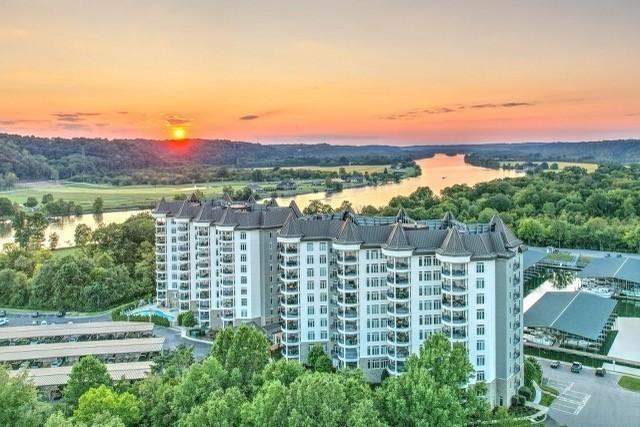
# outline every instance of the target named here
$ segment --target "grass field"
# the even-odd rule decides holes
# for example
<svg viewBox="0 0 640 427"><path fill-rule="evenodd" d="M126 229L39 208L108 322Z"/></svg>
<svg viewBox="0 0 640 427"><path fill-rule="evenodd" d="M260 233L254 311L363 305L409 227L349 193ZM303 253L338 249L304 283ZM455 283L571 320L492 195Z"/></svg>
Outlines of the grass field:
<svg viewBox="0 0 640 427"><path fill-rule="evenodd" d="M628 390L639 392L640 392L640 378L624 375L619 379L618 383L620 386Z"/></svg>
<svg viewBox="0 0 640 427"><path fill-rule="evenodd" d="M161 197L172 198L177 194L187 195L197 189L201 190L206 194L212 194L221 193L223 187L228 186L238 189L245 187L248 183L244 181L227 181L225 182L206 183L194 185L161 185L157 186L145 185L127 186L121 187L97 184L75 183L63 183L41 182L24 184L10 191L0 191L0 197L5 197L16 203L24 203L29 196L34 196L39 202L43 195L49 193L53 195L56 200L60 198L79 204L86 210L90 210L94 200L99 196L103 198L105 209L119 209L133 207L148 207L152 205ZM263 186L275 185L275 183L264 183Z"/></svg>
<svg viewBox="0 0 640 427"><path fill-rule="evenodd" d="M550 165L557 162L559 170L561 170L567 167L574 166L581 167L585 169L589 172L594 172L597 168L597 164L593 163L566 162L559 161L559 162L548 161L547 163ZM507 165L512 166L527 163L522 161L501 161L499 165L503 166ZM530 163L539 164L543 162L532 162ZM553 172L552 169L548 171Z"/></svg>

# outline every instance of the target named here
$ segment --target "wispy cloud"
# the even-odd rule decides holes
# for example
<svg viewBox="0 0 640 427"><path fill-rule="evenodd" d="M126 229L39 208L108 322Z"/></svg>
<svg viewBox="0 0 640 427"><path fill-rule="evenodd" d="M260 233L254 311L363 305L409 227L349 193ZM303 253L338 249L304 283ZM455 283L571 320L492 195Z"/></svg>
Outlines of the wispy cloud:
<svg viewBox="0 0 640 427"><path fill-rule="evenodd" d="M282 113L282 110L269 110L271 111L266 111L261 113L257 113L247 114L240 117L239 116L239 120L244 121L250 121L260 119L277 114Z"/></svg>
<svg viewBox="0 0 640 427"><path fill-rule="evenodd" d="M46 122L46 120L24 119L2 119L4 120L0 120L0 125L8 126L24 124L37 123L41 123Z"/></svg>
<svg viewBox="0 0 640 427"><path fill-rule="evenodd" d="M103 113L85 112L74 112L70 113L54 113L53 115L58 122L65 122L70 123L79 122L85 120L90 117L100 116Z"/></svg>
<svg viewBox="0 0 640 427"><path fill-rule="evenodd" d="M484 103L465 105L464 104L453 106L445 106L426 108L418 108L398 113L380 117L385 120L413 120L428 115L453 113L465 109L480 109L503 108L508 108L530 106L536 105L534 102L512 101L511 102L497 103Z"/></svg>
<svg viewBox="0 0 640 427"><path fill-rule="evenodd" d="M191 119L186 119L188 118L172 115L165 115L164 118L165 121L168 126L187 126L191 125L192 121Z"/></svg>
<svg viewBox="0 0 640 427"><path fill-rule="evenodd" d="M259 119L261 117L260 115L250 114L249 115L245 115L240 117L239 120L243 120L246 121Z"/></svg>

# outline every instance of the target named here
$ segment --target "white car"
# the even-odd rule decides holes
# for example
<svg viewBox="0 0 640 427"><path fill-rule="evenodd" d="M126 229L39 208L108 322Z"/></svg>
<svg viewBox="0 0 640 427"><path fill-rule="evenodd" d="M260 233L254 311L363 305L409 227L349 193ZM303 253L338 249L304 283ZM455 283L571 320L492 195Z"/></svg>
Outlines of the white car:
<svg viewBox="0 0 640 427"><path fill-rule="evenodd" d="M4 318L0 318L0 326L4 326L8 324L9 323L8 319Z"/></svg>

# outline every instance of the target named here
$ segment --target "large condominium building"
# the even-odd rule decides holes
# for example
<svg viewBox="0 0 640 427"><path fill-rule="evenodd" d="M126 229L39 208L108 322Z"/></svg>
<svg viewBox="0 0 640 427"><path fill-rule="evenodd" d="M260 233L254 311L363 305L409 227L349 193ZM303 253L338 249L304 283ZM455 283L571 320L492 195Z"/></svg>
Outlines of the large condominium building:
<svg viewBox="0 0 640 427"><path fill-rule="evenodd" d="M275 324L279 321L277 232L288 217L296 217L301 214L294 203L288 207L278 207L274 201L264 204L258 204L252 199L246 202L234 202L228 196L221 199L209 200L201 202L194 198L184 201L160 201L153 212L156 223L156 301L161 305L195 313L198 323L205 328L217 328L244 322L253 322L260 326Z"/></svg>
<svg viewBox="0 0 640 427"><path fill-rule="evenodd" d="M423 340L435 332L442 332L453 342L460 342L466 347L476 375L470 382L484 380L488 386L488 399L492 405L508 405L523 381L522 314L522 244L497 215L487 224L462 224L448 214L441 220L413 221L402 211L395 217L367 217L344 212L338 214L300 217L291 214L277 236L280 257L281 305L283 357L304 361L312 344L320 344L331 354L336 367L360 367L371 380L377 380L385 369L393 375L403 372L407 356L418 351Z"/></svg>

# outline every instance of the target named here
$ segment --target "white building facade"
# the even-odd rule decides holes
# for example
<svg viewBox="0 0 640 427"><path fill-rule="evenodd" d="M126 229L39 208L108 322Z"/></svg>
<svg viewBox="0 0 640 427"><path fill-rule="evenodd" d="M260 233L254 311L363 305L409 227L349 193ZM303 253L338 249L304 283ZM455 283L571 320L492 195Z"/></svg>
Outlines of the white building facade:
<svg viewBox="0 0 640 427"><path fill-rule="evenodd" d="M299 212L296 207L278 207L275 203L259 204L252 200L245 202L234 202L227 198L200 202L194 199L183 201L160 201L153 212L156 224L156 302L166 307L176 308L181 312L192 311L201 327L216 328L252 321L261 327L279 322L279 300L277 233L289 215L298 216Z"/></svg>
<svg viewBox="0 0 640 427"><path fill-rule="evenodd" d="M510 405L511 398L523 383L522 314L522 244L496 215L489 224L460 224L449 214L443 220L413 221L402 212L395 218L364 217L347 213L331 215L291 218L284 225L277 238L280 251L281 304L283 356L289 359L304 361L312 344L321 344L332 356L335 367L361 368L370 380L377 381L385 370L392 375L403 373L407 356L418 351L424 339L435 332L442 332L453 342L463 343L475 370L473 381L485 381L488 387L488 399L492 405Z"/></svg>

